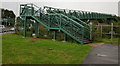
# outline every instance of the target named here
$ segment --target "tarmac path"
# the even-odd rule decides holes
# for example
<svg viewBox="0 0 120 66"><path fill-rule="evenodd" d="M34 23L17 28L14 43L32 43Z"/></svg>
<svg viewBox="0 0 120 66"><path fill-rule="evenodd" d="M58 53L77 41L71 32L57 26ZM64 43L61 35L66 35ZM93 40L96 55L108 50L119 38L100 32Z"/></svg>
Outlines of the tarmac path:
<svg viewBox="0 0 120 66"><path fill-rule="evenodd" d="M93 48L86 58L83 62L82 64L118 64L118 45L110 44L104 44L102 45L93 47Z"/></svg>

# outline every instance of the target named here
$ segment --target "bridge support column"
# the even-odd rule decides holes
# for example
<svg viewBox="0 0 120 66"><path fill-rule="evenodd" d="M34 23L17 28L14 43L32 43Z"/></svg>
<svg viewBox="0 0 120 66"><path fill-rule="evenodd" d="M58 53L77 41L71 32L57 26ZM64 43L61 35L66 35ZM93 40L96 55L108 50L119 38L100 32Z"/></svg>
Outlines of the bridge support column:
<svg viewBox="0 0 120 66"><path fill-rule="evenodd" d="M37 21L35 24L35 31L36 37L39 37L39 23Z"/></svg>
<svg viewBox="0 0 120 66"><path fill-rule="evenodd" d="M24 20L24 37L26 37L27 27L27 20L25 15Z"/></svg>
<svg viewBox="0 0 120 66"><path fill-rule="evenodd" d="M50 34L50 30L48 28L47 33L48 37Z"/></svg>
<svg viewBox="0 0 120 66"><path fill-rule="evenodd" d="M54 31L53 41L54 40L56 40L57 31Z"/></svg>
<svg viewBox="0 0 120 66"><path fill-rule="evenodd" d="M81 44L84 44L84 28L82 28L82 40Z"/></svg>
<svg viewBox="0 0 120 66"><path fill-rule="evenodd" d="M64 41L67 41L67 34L64 34Z"/></svg>

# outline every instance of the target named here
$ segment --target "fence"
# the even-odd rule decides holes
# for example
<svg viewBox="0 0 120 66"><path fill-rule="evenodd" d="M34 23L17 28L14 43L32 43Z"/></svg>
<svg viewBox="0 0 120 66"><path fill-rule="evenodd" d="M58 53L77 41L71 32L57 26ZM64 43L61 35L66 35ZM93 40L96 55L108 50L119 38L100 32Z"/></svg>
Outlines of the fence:
<svg viewBox="0 0 120 66"><path fill-rule="evenodd" d="M97 32L94 34L100 35L98 37L104 38L108 38L113 39L114 38L118 38L119 34L120 36L119 31L120 25L114 25L112 22L111 25L107 25L98 23L98 25L96 25L96 29L97 28L95 32ZM107 36L108 37L105 36L106 34Z"/></svg>

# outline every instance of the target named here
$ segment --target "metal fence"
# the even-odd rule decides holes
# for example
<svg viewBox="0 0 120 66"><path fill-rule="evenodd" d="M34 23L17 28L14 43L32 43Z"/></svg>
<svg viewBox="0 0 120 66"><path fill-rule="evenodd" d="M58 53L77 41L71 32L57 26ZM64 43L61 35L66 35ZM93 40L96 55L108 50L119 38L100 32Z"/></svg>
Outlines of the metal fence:
<svg viewBox="0 0 120 66"><path fill-rule="evenodd" d="M112 22L110 25L100 24L99 22L98 25L96 25L96 27L97 28L95 34L97 34L99 38L100 37L100 38L108 38L109 37L110 39L113 39L113 38L118 38L119 35L120 35L119 31L120 25L114 25ZM105 35L107 35L105 36ZM106 36L108 36L106 37Z"/></svg>

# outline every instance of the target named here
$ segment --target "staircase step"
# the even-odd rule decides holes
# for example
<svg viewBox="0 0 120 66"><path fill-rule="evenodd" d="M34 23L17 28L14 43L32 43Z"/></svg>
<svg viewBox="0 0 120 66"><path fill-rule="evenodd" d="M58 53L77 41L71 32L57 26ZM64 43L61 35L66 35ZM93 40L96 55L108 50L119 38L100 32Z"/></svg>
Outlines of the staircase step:
<svg viewBox="0 0 120 66"><path fill-rule="evenodd" d="M82 27L87 28L85 25L82 25L86 23L82 23L84 22L76 18L77 19L76 21L74 17L74 19L69 16L65 15L66 14L56 13L51 13L49 12L48 14L44 14L44 12L40 18L40 16L36 16L31 14L33 16L30 16L34 18L32 19L34 19L43 25L47 28L56 28L54 29L59 28L60 25L61 27L60 23L61 25L62 23L62 28L61 28L63 31L64 32L74 39L75 40L81 43L82 39L81 39L83 34L82 34L81 30L83 30L80 28L84 28ZM89 41L89 40L85 38L89 35L89 31L87 36L87 34L85 35L84 36L84 43L88 43ZM27 7L29 10L30 5L29 7ZM33 13L36 14L40 14L38 13ZM50 27L47 26L51 25L50 26ZM24 14L25 15L28 13ZM24 7L26 7L25 5ZM35 5L34 7L36 7ZM27 10L26 8L25 10ZM52 10L50 11L52 12ZM61 23L60 21L61 19ZM49 23L50 21L50 25ZM57 14L59 15L56 15ZM84 29L85 30L87 29Z"/></svg>

